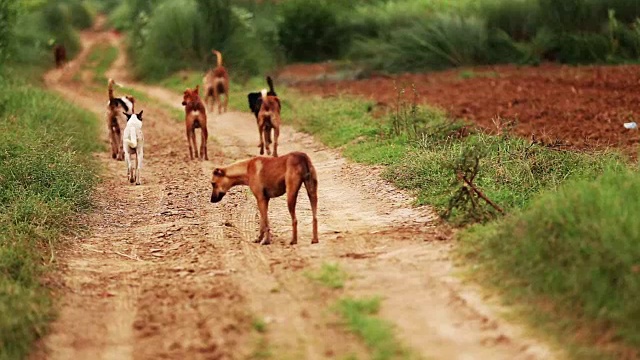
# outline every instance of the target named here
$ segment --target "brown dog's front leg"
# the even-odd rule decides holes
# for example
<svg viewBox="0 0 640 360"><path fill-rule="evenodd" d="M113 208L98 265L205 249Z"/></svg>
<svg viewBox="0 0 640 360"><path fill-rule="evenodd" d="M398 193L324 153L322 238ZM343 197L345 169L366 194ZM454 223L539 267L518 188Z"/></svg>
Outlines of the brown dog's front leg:
<svg viewBox="0 0 640 360"><path fill-rule="evenodd" d="M267 245L271 243L271 235L269 227L268 214L268 205L269 199L262 197L258 199L258 205L261 218L260 235L258 239L261 245Z"/></svg>

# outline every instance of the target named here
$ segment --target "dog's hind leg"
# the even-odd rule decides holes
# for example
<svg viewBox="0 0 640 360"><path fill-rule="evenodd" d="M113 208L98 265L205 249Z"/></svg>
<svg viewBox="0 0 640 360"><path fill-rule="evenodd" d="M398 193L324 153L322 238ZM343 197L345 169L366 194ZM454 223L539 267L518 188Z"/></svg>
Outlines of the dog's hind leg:
<svg viewBox="0 0 640 360"><path fill-rule="evenodd" d="M202 126L204 127L201 127L201 144L200 155L202 159L207 160L208 160L207 146L208 132L206 126Z"/></svg>
<svg viewBox="0 0 640 360"><path fill-rule="evenodd" d="M119 154L118 143L115 134L114 129L110 127L109 129L110 131L110 135L111 153L112 159L116 159Z"/></svg>
<svg viewBox="0 0 640 360"><path fill-rule="evenodd" d="M260 232L258 237L255 242L258 242L262 245L267 245L271 243L271 234L269 226L268 215L268 208L269 198L265 198L262 194L258 199L258 204L260 216Z"/></svg>
<svg viewBox="0 0 640 360"><path fill-rule="evenodd" d="M262 130L262 136L263 138L261 139L264 145L267 155L271 155L271 151L270 147L271 141L271 131L270 127L265 125ZM261 151L261 155L263 154Z"/></svg>
<svg viewBox="0 0 640 360"><path fill-rule="evenodd" d="M195 136L195 129L192 128L187 130L187 139L189 144L189 148L190 158L191 160L199 158L197 144Z"/></svg>
<svg viewBox="0 0 640 360"><path fill-rule="evenodd" d="M286 184L287 190L287 203L291 218L292 222L292 237L290 245L294 245L297 244L297 223L298 225L296 214L296 203L299 190L302 184L302 180L296 177L292 177L292 179L287 179Z"/></svg>
<svg viewBox="0 0 640 360"><path fill-rule="evenodd" d="M273 156L275 157L279 156L277 154L278 145L279 131L279 126L277 126L273 128L274 134L274 147Z"/></svg>
<svg viewBox="0 0 640 360"><path fill-rule="evenodd" d="M304 182L305 186L309 199L311 207L312 213L312 244L318 243L318 234L317 211L317 188L318 184L317 180L317 176L314 168L309 164L309 174L308 178Z"/></svg>
<svg viewBox="0 0 640 360"><path fill-rule="evenodd" d="M134 165L131 159L131 154L127 151L125 151L124 154L125 161L127 166L127 175L130 183L134 183L135 181L135 172Z"/></svg>
<svg viewBox="0 0 640 360"><path fill-rule="evenodd" d="M143 148L139 148L138 150L137 148L136 159L137 163L136 170L136 185L141 185L141 173L143 158Z"/></svg>
<svg viewBox="0 0 640 360"><path fill-rule="evenodd" d="M260 142L258 146L260 149L260 155L263 155L264 153L265 148L264 137L264 128L261 126L259 126L259 132Z"/></svg>

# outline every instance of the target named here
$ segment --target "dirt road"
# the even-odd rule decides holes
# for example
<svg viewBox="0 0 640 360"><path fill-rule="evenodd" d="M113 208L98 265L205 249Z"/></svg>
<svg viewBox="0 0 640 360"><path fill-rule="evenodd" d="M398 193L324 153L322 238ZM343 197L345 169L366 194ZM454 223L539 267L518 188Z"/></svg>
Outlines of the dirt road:
<svg viewBox="0 0 640 360"><path fill-rule="evenodd" d="M289 246L290 222L284 198L273 200L269 209L275 243L269 246L256 245L258 217L255 201L246 188L234 188L219 205L209 203L209 176L214 164L225 164L257 154L257 131L253 114L237 112L210 116L209 162L189 161L183 121L172 117L166 106L180 108L181 96L164 89L137 84L126 78L126 60L122 53L109 74L154 98L153 102L138 101L135 111L144 110L145 158L141 187L127 184L124 163L111 160L107 151L96 155L105 168L96 196L97 208L83 220L90 228L90 236L74 239L60 256L64 281L59 315L33 359L233 359L256 358L287 359L341 359L353 354L362 360L370 357L361 340L346 331L330 308L339 297L381 296L382 300L381 317L395 324L396 333L401 342L421 356L436 359L546 359L558 357L547 346L524 334L521 328L501 320L501 310L472 287L461 283L449 255L453 242L437 240L443 230L436 225L436 216L427 208L411 208L412 198L379 179L376 169L351 164L310 137L285 126L281 135L281 153L300 149L310 154L319 175L319 200L320 244L310 245L310 208L302 191L299 201L299 246ZM72 79L94 43L119 41L109 33L91 31L82 34L83 52L64 74L55 69L46 76L46 84L68 99L104 118L107 91L96 94ZM342 290L328 290L312 282L306 274L316 271L325 263L337 263L350 276ZM266 324L266 332L254 325L259 318ZM107 144L107 129L104 125L103 141Z"/></svg>

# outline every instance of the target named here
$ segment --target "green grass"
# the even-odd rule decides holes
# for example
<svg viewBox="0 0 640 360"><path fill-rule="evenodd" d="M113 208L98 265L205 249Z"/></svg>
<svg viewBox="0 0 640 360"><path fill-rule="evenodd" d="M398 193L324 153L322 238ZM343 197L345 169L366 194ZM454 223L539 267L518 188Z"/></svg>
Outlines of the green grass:
<svg viewBox="0 0 640 360"><path fill-rule="evenodd" d="M581 339L596 342L606 333L611 334L608 341L640 349L640 330L637 326L640 316L640 256L640 249L637 245L640 235L637 215L640 211L640 202L636 195L640 189L640 180L637 171L627 170L608 171L595 181L581 179L569 182L556 191L547 191L535 200L530 207L488 227L472 229L462 235L462 251L467 257L484 264L489 276L504 282L501 286L519 299L525 299L538 305L551 302L557 316L553 323L565 336L577 333L580 327L586 327ZM614 357L622 356L621 349L611 345ZM580 349L580 358L592 350Z"/></svg>
<svg viewBox="0 0 640 360"><path fill-rule="evenodd" d="M25 358L33 341L46 332L47 324L53 317L49 292L39 281L54 258L54 250L62 234L78 229L77 214L89 208L91 191L96 181L97 166L91 159L91 152L103 149L97 140L98 122L94 116L77 109L59 97L19 80L19 73L4 73L0 81L0 358L5 359Z"/></svg>
<svg viewBox="0 0 640 360"><path fill-rule="evenodd" d="M324 263L321 267L317 272L307 274L307 277L321 284L326 287L333 289L341 289L344 287L344 283L347 278L347 274L340 268L338 264L330 264Z"/></svg>
<svg viewBox="0 0 640 360"><path fill-rule="evenodd" d="M252 326L254 330L260 333L265 333L267 330L267 325L264 319L259 318L255 318L252 322Z"/></svg>
<svg viewBox="0 0 640 360"><path fill-rule="evenodd" d="M345 298L338 301L336 305L336 310L343 319L347 329L361 338L371 352L371 359L376 360L399 359L410 359L414 358L399 342L395 337L393 326L389 323L381 319L376 316L380 307L380 298L360 299Z"/></svg>

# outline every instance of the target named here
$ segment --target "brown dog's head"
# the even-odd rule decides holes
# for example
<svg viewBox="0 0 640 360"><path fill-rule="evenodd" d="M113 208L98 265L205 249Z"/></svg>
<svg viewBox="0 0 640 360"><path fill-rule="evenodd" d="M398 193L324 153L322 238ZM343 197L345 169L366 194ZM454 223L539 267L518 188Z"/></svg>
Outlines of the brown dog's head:
<svg viewBox="0 0 640 360"><path fill-rule="evenodd" d="M233 186L231 179L226 176L226 170L222 168L216 168L213 172L211 181L212 189L211 202L216 203L222 200L227 191Z"/></svg>
<svg viewBox="0 0 640 360"><path fill-rule="evenodd" d="M184 91L183 96L183 100L182 105L185 106L190 102L195 100L195 99L199 98L199 85L197 85L194 89L190 89L188 88Z"/></svg>

